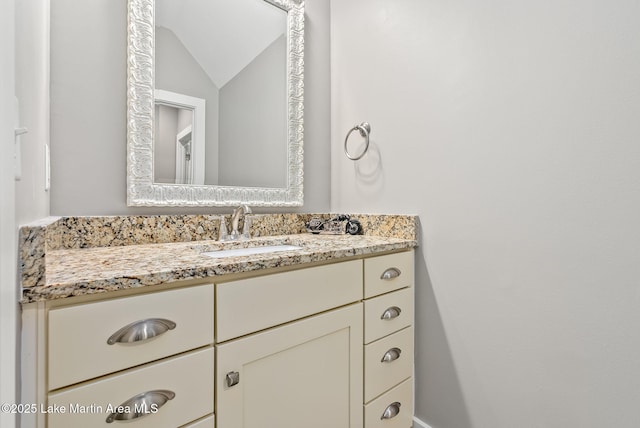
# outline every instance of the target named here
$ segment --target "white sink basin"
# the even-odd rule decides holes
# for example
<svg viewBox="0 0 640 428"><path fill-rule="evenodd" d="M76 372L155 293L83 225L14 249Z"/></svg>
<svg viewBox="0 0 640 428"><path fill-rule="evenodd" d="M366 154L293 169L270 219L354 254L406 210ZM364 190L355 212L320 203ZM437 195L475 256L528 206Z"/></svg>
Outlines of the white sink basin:
<svg viewBox="0 0 640 428"><path fill-rule="evenodd" d="M303 249L299 246L289 245L273 245L271 246L260 246L244 248L239 248L223 250L219 250L201 253L206 256L217 258L235 257L259 254L273 253L276 252L289 251Z"/></svg>

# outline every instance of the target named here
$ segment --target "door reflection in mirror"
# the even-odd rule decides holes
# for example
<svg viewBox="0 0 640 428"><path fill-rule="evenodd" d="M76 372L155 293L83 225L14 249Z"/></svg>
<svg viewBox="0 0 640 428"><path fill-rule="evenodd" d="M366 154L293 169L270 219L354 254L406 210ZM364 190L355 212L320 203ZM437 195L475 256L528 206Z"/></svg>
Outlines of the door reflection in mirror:
<svg viewBox="0 0 640 428"><path fill-rule="evenodd" d="M176 139L176 168L175 177L176 177L175 184L194 184L194 179L192 157L192 130L191 125L189 125L178 133Z"/></svg>
<svg viewBox="0 0 640 428"><path fill-rule="evenodd" d="M156 90L153 157L154 167L154 182L170 184L204 184L205 178L205 159L206 155L204 118L205 100L166 91Z"/></svg>

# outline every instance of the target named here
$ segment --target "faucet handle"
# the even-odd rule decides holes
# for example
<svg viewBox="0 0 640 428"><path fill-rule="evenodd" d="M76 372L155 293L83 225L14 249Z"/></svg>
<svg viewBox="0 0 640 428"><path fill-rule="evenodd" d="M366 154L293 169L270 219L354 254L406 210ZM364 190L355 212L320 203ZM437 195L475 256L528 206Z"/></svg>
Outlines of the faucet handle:
<svg viewBox="0 0 640 428"><path fill-rule="evenodd" d="M219 241L223 241L228 240L228 231L226 223L226 220L224 215L223 214L220 218L219 237Z"/></svg>
<svg viewBox="0 0 640 428"><path fill-rule="evenodd" d="M252 216L248 215L245 214L244 218L242 235L240 236L244 239L249 239L251 238L250 231L252 220Z"/></svg>

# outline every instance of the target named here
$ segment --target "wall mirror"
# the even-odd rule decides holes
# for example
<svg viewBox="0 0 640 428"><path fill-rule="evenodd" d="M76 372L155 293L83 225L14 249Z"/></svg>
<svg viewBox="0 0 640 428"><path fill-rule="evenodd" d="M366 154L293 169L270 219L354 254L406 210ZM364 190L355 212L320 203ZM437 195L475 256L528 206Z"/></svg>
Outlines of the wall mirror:
<svg viewBox="0 0 640 428"><path fill-rule="evenodd" d="M300 206L303 202L303 89L304 19L303 0L128 0L128 118L127 203L132 206L232 206L243 204L258 206Z"/></svg>

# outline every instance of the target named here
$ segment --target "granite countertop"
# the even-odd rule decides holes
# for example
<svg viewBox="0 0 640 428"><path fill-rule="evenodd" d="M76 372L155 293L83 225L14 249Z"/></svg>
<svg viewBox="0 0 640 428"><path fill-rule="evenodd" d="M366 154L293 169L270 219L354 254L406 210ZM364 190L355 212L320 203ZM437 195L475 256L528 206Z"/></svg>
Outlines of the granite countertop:
<svg viewBox="0 0 640 428"><path fill-rule="evenodd" d="M23 289L23 303L28 303L160 284L179 280L204 278L266 269L342 259L413 248L417 244L415 240L395 237L335 235L287 234L288 235L258 237L248 241L222 242L210 240L72 249L59 249L48 252L45 263L46 277L45 283ZM221 249L274 244L289 244L303 247L299 250L234 257L216 258L206 256L200 253Z"/></svg>

